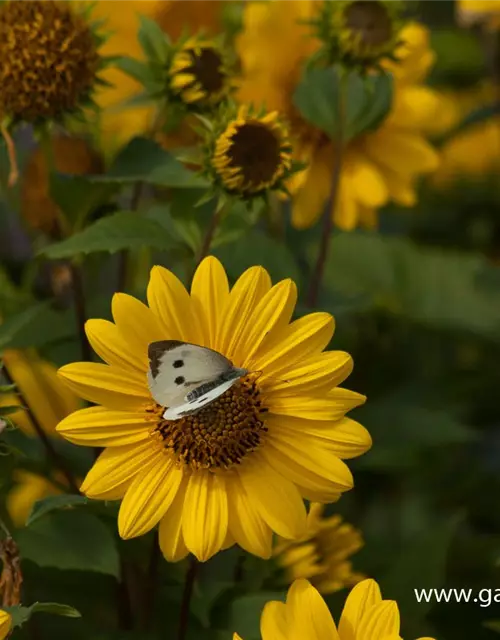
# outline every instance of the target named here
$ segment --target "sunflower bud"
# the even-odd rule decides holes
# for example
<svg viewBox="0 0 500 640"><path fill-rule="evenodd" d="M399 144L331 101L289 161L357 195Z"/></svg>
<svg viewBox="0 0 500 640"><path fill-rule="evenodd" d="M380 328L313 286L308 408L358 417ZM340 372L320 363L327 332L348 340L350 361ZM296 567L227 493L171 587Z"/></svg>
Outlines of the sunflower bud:
<svg viewBox="0 0 500 640"><path fill-rule="evenodd" d="M69 3L35 0L22 2L14 1L3 2L0 6L0 82L2 89L0 93L0 114L11 121L23 121L39 123L49 120L59 120L66 114L76 112L88 102L95 84L101 60L97 52L99 41L84 17L73 10Z"/></svg>

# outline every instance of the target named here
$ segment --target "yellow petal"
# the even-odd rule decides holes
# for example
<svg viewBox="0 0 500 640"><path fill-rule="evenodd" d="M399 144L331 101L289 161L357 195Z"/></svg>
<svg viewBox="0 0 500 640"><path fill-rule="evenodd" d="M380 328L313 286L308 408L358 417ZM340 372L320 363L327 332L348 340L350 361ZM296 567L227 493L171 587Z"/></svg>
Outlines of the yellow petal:
<svg viewBox="0 0 500 640"><path fill-rule="evenodd" d="M97 446L101 447L118 446L137 443L148 438L151 424L147 422L143 413L119 411L113 411L99 406L79 410L71 414L59 423L56 430L71 442L85 446Z"/></svg>
<svg viewBox="0 0 500 640"><path fill-rule="evenodd" d="M151 309L134 297L124 293L117 293L113 295L112 304L112 310L113 318L130 350L134 351L140 357L147 368L148 364L148 345L152 342L167 338L164 333L160 324Z"/></svg>
<svg viewBox="0 0 500 640"><path fill-rule="evenodd" d="M227 483L229 511L229 528L237 544L245 550L252 554L266 559L270 557L272 553L272 534L271 530L258 513L256 512L252 503L249 499L239 478L236 476Z"/></svg>
<svg viewBox="0 0 500 640"><path fill-rule="evenodd" d="M263 397L263 404L268 408L270 413L280 415L306 418L310 420L322 420L331 421L338 420L343 417L345 413L357 406L362 405L366 400L365 396L349 390L338 387L323 396L315 397L298 396L294 397L286 397L274 396L270 394L269 398Z"/></svg>
<svg viewBox="0 0 500 640"><path fill-rule="evenodd" d="M262 640L289 640L286 605L283 602L271 601L265 605L262 613L260 627L262 638Z"/></svg>
<svg viewBox="0 0 500 640"><path fill-rule="evenodd" d="M400 625L400 620L399 611L396 602L388 600L384 600L367 611L360 621L357 630L357 637L373 640L385 640L391 636L399 637Z"/></svg>
<svg viewBox="0 0 500 640"><path fill-rule="evenodd" d="M187 487L188 481L187 475L185 475L178 490L175 498L167 512L161 520L159 528L159 544L162 552L165 558L168 562L176 562L181 560L187 556L189 552L184 542L182 531L182 525L185 491Z"/></svg>
<svg viewBox="0 0 500 640"><path fill-rule="evenodd" d="M321 596L315 588L305 579L298 579L293 583L288 592L287 597L287 607L291 608L292 627L293 631L290 640L301 640L305 638L309 640L340 640L336 627L330 612L326 604ZM366 637L371 639L370 635Z"/></svg>
<svg viewBox="0 0 500 640"><path fill-rule="evenodd" d="M294 433L287 432L285 427L279 429L270 424L269 440L283 455L302 467L326 479L335 486L336 491L345 491L351 489L353 485L352 475L346 464L340 460L334 452L329 449L317 445L305 436L299 437Z"/></svg>
<svg viewBox="0 0 500 640"><path fill-rule="evenodd" d="M340 494L339 489L323 476L310 469L299 464L289 456L284 454L270 442L267 442L265 448L263 447L261 455L267 460L268 464L284 477L298 487L302 495L308 497L313 495L317 499L321 500L326 503L334 502L338 499Z"/></svg>
<svg viewBox="0 0 500 640"><path fill-rule="evenodd" d="M266 350L255 354L255 367L263 371L262 381L273 376L278 376L284 371L288 371L289 367L295 366L305 358L309 358L314 355L319 355L330 342L334 332L334 319L330 314L320 312L307 315L293 322L283 330L282 334L276 338L275 343L267 345Z"/></svg>
<svg viewBox="0 0 500 640"><path fill-rule="evenodd" d="M124 371L105 364L95 363L82 363L67 364L59 370L59 374L70 388L84 398L92 402L116 409L129 411L139 410L151 403L151 397L148 388L145 374L134 374L130 371Z"/></svg>
<svg viewBox="0 0 500 640"><path fill-rule="evenodd" d="M435 150L421 135L394 129L387 131L387 129L370 135L367 141L368 151L373 162L398 172L407 173L425 173L435 170L439 163L439 158Z"/></svg>
<svg viewBox="0 0 500 640"><path fill-rule="evenodd" d="M240 337L247 325L249 317L261 299L271 289L271 282L268 273L261 267L252 267L242 274L231 290L227 307L222 313L224 318L219 339L217 343L217 350L226 355L229 359L233 359ZM242 362L235 361L238 367Z"/></svg>
<svg viewBox="0 0 500 640"><path fill-rule="evenodd" d="M286 372L286 379L272 378L267 375L265 379L266 371L262 377L262 381L265 385L266 393L283 396L293 396L299 394L306 394L316 395L330 391L333 387L342 383L351 373L353 366L352 358L348 353L340 351L330 351L310 358L295 366L291 366Z"/></svg>
<svg viewBox="0 0 500 640"><path fill-rule="evenodd" d="M183 469L176 468L174 460L162 451L158 451L157 456L148 461L147 465L136 476L127 490L119 511L118 528L120 535L123 539L136 537L144 534L151 530L162 518L169 508L175 498L183 476Z"/></svg>
<svg viewBox="0 0 500 640"><path fill-rule="evenodd" d="M339 627L339 632L342 640L356 640L360 622L364 614L382 601L380 590L377 583L371 579L367 579L357 584L350 592L345 603L340 620Z"/></svg>
<svg viewBox="0 0 500 640"><path fill-rule="evenodd" d="M103 361L118 368L123 368L134 371L147 371L147 358L144 358L144 354L133 349L130 344L126 342L117 326L113 323L106 320L96 319L91 319L86 322L85 329L88 339L93 349Z"/></svg>
<svg viewBox="0 0 500 640"><path fill-rule="evenodd" d="M114 500L122 498L126 490L134 478L143 468L146 463L157 455L159 449L149 440L144 443L108 448L103 451L90 470L80 488L81 492L91 498L105 500Z"/></svg>
<svg viewBox="0 0 500 640"><path fill-rule="evenodd" d="M251 460L244 461L237 470L245 490L255 509L273 531L284 538L291 539L297 538L304 534L306 527L306 510L298 489L288 480L275 471L262 455L252 454Z"/></svg>
<svg viewBox="0 0 500 640"><path fill-rule="evenodd" d="M147 291L148 304L158 319L162 330L162 339L179 340L200 345L204 337L198 328L200 320L195 318L189 295L181 281L170 271L160 266L153 266Z"/></svg>
<svg viewBox="0 0 500 640"><path fill-rule="evenodd" d="M303 182L301 188L294 195L292 210L292 224L295 228L304 229L312 226L318 219L323 211L330 192L332 173L333 150L330 144L324 151L315 153L312 157Z"/></svg>
<svg viewBox="0 0 500 640"><path fill-rule="evenodd" d="M247 319L246 325L241 333L239 342L237 346L240 360L246 368L252 369L255 365L253 356L261 345L264 339L268 337L272 340L271 332L278 331L289 323L297 300L297 289L295 283L290 280L284 280L276 285L260 300L252 314Z"/></svg>
<svg viewBox="0 0 500 640"><path fill-rule="evenodd" d="M351 184L352 188L355 192L357 200L366 207L379 207L387 203L388 195L388 190L380 171L362 155L357 155L356 158L351 179Z"/></svg>
<svg viewBox="0 0 500 640"><path fill-rule="evenodd" d="M229 285L225 271L220 261L210 255L202 261L195 273L191 287L191 296L192 304L196 308L200 326L204 330L205 336L204 345L215 349L221 321L221 314L229 299Z"/></svg>
<svg viewBox="0 0 500 640"><path fill-rule="evenodd" d="M226 490L224 478L208 472L200 472L191 474L187 487L184 505L182 529L185 545L201 561L205 561L220 551L226 536L228 524L228 508Z"/></svg>
<svg viewBox="0 0 500 640"><path fill-rule="evenodd" d="M0 610L0 640L5 640L9 634L12 628L12 619L9 613L5 612L7 611Z"/></svg>

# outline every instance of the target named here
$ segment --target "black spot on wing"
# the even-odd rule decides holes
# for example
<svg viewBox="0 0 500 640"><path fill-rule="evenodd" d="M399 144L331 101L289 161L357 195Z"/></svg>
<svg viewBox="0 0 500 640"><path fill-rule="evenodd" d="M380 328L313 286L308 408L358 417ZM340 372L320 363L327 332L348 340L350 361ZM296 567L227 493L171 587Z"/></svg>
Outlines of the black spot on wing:
<svg viewBox="0 0 500 640"><path fill-rule="evenodd" d="M182 360L175 360L173 363L173 367L176 368L180 368L184 366L184 361Z"/></svg>
<svg viewBox="0 0 500 640"><path fill-rule="evenodd" d="M185 378L182 376L177 376L174 381L176 385L181 385L185 382Z"/></svg>
<svg viewBox="0 0 500 640"><path fill-rule="evenodd" d="M151 374L154 379L158 375L161 362L161 358L164 353L185 344L185 342L173 340L165 340L163 341L157 341L149 344L148 349L148 356L150 363Z"/></svg>

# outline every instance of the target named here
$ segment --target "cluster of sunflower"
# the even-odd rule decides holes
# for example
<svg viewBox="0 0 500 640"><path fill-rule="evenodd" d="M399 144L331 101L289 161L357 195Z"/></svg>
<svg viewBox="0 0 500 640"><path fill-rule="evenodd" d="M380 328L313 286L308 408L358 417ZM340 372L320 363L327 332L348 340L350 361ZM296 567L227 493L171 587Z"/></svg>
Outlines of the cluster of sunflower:
<svg viewBox="0 0 500 640"><path fill-rule="evenodd" d="M78 505L79 492L91 500L118 505L117 526L120 539L140 538L157 529L154 545L169 563L185 561L187 568L180 613L179 640L186 638L190 600L199 565L235 547L274 564L273 584L291 584L285 602L270 601L262 611L261 628L263 640L395 640L401 636L397 603L383 599L377 583L354 569L351 557L364 545L359 531L326 508L354 486L347 460L363 455L372 446L369 431L346 414L366 401L364 396L341 386L354 368L349 353L327 350L335 330L332 315L315 310L322 275L320 258L307 314L296 318L297 286L289 278L274 284L264 267L250 267L231 284L222 263L209 254L219 226L241 204L244 217L289 208L292 225L299 230L312 227L324 213L326 243L332 228L377 227L379 209L391 202L408 208L415 204L418 179L437 170L440 156L427 137L448 106L446 98L423 84L434 60L426 28L406 18L404 4L396 0L359 0L271 2L69 2L27 0L0 4L0 113L10 169L4 188L18 188L23 218L41 234L40 247L69 247L94 226L107 220L106 201L78 216L79 203L57 197L54 179L61 173L90 179L84 188L133 186L132 206L140 235L139 203L153 170L126 182L123 171L106 171L128 150L135 169L154 161L133 154L138 137L196 189L196 206L212 205L212 219L188 258L195 262L184 282L171 268L152 266L144 302L122 291L112 295L112 320L86 319L80 279L81 255L93 251L81 245L73 262L52 265L52 293L75 289L83 361L57 368L34 352L5 349L2 354L6 383L0 406L25 437L42 441L50 460L44 476L28 465L15 471L5 510L15 531L22 531L38 507L46 512ZM166 340L210 348L249 373L196 414L169 421L148 388L149 344ZM97 455L89 469L73 468L62 456L66 442L92 448ZM0 616L0 640L26 621L18 602L5 600ZM337 627L321 595L351 588ZM170 183L157 171L149 186L169 188L146 197L171 204L176 176ZM20 141L29 125L37 147L22 163ZM102 362L93 361L89 346Z"/></svg>

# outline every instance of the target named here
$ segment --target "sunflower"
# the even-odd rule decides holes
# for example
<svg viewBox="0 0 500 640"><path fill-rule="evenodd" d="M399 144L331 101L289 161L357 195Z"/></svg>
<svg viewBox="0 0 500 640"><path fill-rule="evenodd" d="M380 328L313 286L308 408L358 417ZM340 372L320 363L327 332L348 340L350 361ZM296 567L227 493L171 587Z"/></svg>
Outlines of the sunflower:
<svg viewBox="0 0 500 640"><path fill-rule="evenodd" d="M21 527L25 524L35 502L50 496L62 493L61 488L54 482L38 474L22 470L17 470L14 475L15 486L11 490L7 496L6 503L7 510L12 521L16 527ZM64 482L63 478L60 476L59 481Z"/></svg>
<svg viewBox="0 0 500 640"><path fill-rule="evenodd" d="M9 635L12 628L12 619L10 614L5 611L0 609L0 640L5 640Z"/></svg>
<svg viewBox="0 0 500 640"><path fill-rule="evenodd" d="M307 531L304 537L294 541L280 540L274 550L277 562L286 572L287 581L291 583L298 578L308 578L321 593L330 593L355 584L364 578L361 574L354 572L349 558L363 546L361 534L352 525L343 522L339 515L334 515L327 518L323 517L324 505L317 503L312 503L308 514Z"/></svg>
<svg viewBox="0 0 500 640"><path fill-rule="evenodd" d="M420 84L434 58L429 46L427 29L412 22L399 35L403 43L396 53L401 63L384 62L385 67L395 73L395 97L391 112L377 130L361 135L347 143L344 153L338 201L332 215L338 227L348 230L360 225L371 227L376 226L378 209L391 201L404 206L411 206L416 202L415 184L418 177L436 169L439 157L422 134L426 123L435 117L440 105L438 96ZM243 32L236 41L243 69L239 97L244 102L264 102L269 109L276 109L286 115L289 122L296 159L310 163L308 168L290 180L289 189L295 194L291 221L296 228L308 228L319 218L329 197L335 150L334 146L321 131L306 123L293 104L294 91L300 80L302 66L320 45L310 37L306 23L314 15L315 3L311 0L298 0L294 2L250 2L245 5Z"/></svg>
<svg viewBox="0 0 500 640"><path fill-rule="evenodd" d="M147 291L148 306L123 293L115 294L112 301L113 323L103 320L89 320L85 328L92 347L107 364L77 363L64 366L59 373L73 390L97 406L78 411L59 423L58 431L72 443L106 448L85 478L80 490L90 498L121 501L118 523L119 534L126 539L144 534L159 523L159 541L165 558L175 562L191 552L202 561L235 543L251 553L268 559L272 553L272 531L287 539L304 535L307 520L303 499L332 502L352 486L352 475L342 459L358 456L371 446L369 433L344 414L366 400L362 395L337 387L352 371L352 357L341 351L322 352L332 339L334 320L328 313L315 313L290 323L297 296L295 284L288 279L272 286L268 273L261 267L249 268L230 289L223 266L210 256L198 266L191 288L191 296L174 274L160 266L153 267ZM165 409L154 402L147 385L148 344L165 339L178 340L216 349L235 364L252 372L197 414L171 422L162 418Z"/></svg>
<svg viewBox="0 0 500 640"><path fill-rule="evenodd" d="M304 578L294 581L287 594L286 603L274 601L269 602L265 605L261 618L261 634L263 640L400 640L400 618L397 603L389 600L383 600L378 584L373 580L368 579L361 582L352 589L346 601L337 627L325 602L317 590ZM232 640L242 640L236 632ZM431 638L421 638L418 640L434 640Z"/></svg>
<svg viewBox="0 0 500 640"><path fill-rule="evenodd" d="M57 374L57 368L52 364L40 358L33 352L26 352L15 350L7 350L2 355L3 362L18 389L22 394L31 412L43 430L52 437L57 437L56 427L59 421L72 412L80 408L81 403L77 396L61 382ZM20 410L8 417L26 434L32 436L36 435L30 416L26 411ZM14 394L0 394L0 401L3 406L12 406L20 403L19 398Z"/></svg>

